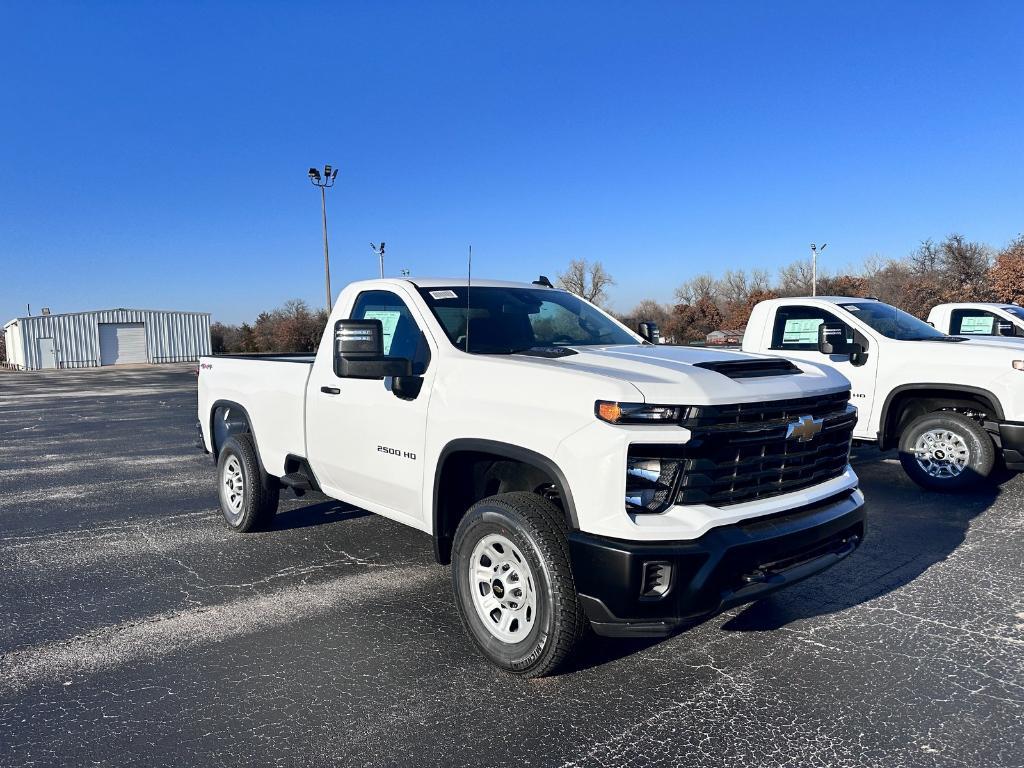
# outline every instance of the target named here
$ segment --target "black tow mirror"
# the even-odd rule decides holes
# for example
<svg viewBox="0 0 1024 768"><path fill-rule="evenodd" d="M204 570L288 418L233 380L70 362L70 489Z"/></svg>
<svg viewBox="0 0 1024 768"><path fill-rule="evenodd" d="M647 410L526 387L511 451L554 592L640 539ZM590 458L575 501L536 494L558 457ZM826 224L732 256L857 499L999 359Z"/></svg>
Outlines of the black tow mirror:
<svg viewBox="0 0 1024 768"><path fill-rule="evenodd" d="M337 321L335 325L334 370L337 377L346 378L381 379L388 377L410 376L412 372L412 365L410 359L385 356L383 348L383 328L380 320L356 320L346 319Z"/></svg>
<svg viewBox="0 0 1024 768"><path fill-rule="evenodd" d="M841 323L836 323L822 322L818 328L818 351L822 354L827 355L844 354L850 351L850 346L846 338L846 326Z"/></svg>
<svg viewBox="0 0 1024 768"><path fill-rule="evenodd" d="M1015 336L1016 332L1014 324L1009 321L1003 320L999 320L997 324L998 335L1010 337Z"/></svg>
<svg viewBox="0 0 1024 768"><path fill-rule="evenodd" d="M639 322L638 329L638 334L651 344L660 344L660 331L657 324L651 321Z"/></svg>

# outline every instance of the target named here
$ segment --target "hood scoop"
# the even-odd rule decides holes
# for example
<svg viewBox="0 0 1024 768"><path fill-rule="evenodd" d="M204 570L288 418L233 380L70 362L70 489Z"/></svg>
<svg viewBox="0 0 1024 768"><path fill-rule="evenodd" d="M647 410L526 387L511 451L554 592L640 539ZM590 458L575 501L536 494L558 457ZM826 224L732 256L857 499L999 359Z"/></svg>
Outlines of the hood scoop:
<svg viewBox="0 0 1024 768"><path fill-rule="evenodd" d="M788 360L779 358L775 359L761 359L718 361L712 361L696 363L693 366L711 370L733 379L757 378L798 374L802 373L801 369Z"/></svg>
<svg viewBox="0 0 1024 768"><path fill-rule="evenodd" d="M517 351L516 354L548 358L559 358L578 354L578 351L565 347L534 347Z"/></svg>

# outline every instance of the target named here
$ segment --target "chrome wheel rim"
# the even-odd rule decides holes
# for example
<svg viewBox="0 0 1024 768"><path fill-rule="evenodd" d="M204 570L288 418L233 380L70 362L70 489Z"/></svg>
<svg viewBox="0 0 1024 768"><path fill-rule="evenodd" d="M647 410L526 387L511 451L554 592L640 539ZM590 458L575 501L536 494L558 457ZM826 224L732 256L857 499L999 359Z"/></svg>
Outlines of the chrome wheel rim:
<svg viewBox="0 0 1024 768"><path fill-rule="evenodd" d="M230 518L235 519L241 516L244 502L245 483L240 462L236 456L232 455L227 458L224 464L221 481L221 492L225 508Z"/></svg>
<svg viewBox="0 0 1024 768"><path fill-rule="evenodd" d="M914 445L914 453L918 465L931 477L945 479L958 477L966 468L970 459L970 450L964 438L960 435L947 429L933 429L921 434Z"/></svg>
<svg viewBox="0 0 1024 768"><path fill-rule="evenodd" d="M470 590L477 615L490 634L505 643L520 643L528 636L537 619L537 585L528 562L519 549L505 535L489 534L480 539L473 549L468 568Z"/></svg>

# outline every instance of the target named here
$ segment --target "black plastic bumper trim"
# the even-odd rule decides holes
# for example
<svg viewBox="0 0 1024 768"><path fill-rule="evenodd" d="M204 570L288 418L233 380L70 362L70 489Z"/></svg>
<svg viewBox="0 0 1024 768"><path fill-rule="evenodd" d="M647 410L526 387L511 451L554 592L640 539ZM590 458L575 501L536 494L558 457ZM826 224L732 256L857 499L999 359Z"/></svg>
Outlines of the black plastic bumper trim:
<svg viewBox="0 0 1024 768"><path fill-rule="evenodd" d="M578 594L595 632L607 636L663 637L729 607L755 600L828 568L854 552L864 538L865 506L848 490L818 502L777 514L717 527L695 540L642 543L608 538L576 531L569 534L570 553ZM671 590L658 601L641 598L644 564L656 560L672 563Z"/></svg>

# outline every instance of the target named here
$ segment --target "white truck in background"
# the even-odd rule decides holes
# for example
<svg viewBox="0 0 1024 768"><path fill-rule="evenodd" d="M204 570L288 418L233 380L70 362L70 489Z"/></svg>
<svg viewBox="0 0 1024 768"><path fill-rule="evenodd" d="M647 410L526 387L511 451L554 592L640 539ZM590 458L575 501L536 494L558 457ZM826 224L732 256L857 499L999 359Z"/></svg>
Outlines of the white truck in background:
<svg viewBox="0 0 1024 768"><path fill-rule="evenodd" d="M316 490L428 533L438 562L451 563L455 601L468 636L484 656L504 670L526 676L548 675L569 657L586 627L608 636L663 636L729 606L748 602L829 567L854 551L864 536L863 496L848 461L855 416L846 379L826 366L732 352L653 345L590 304L541 280L533 284L426 279L382 279L351 284L339 295L316 355L217 356L200 358L197 412L203 446L218 462L217 487L224 520L239 533L266 526L276 510L281 489Z"/></svg>
<svg viewBox="0 0 1024 768"><path fill-rule="evenodd" d="M798 362L831 365L852 383L852 400L859 412L854 438L874 442L883 450L898 447L900 460L907 474L920 485L930 490L953 491L968 489L990 479L998 469L1024 470L1024 346L1001 340L950 336L909 314L874 299L822 296L772 299L754 306L741 347L746 352L778 355Z"/></svg>
<svg viewBox="0 0 1024 768"><path fill-rule="evenodd" d="M1024 308L1016 304L971 302L939 304L930 311L927 320L935 328L945 333L958 336L969 336L994 337L1002 339L1015 339L1024 345Z"/></svg>

